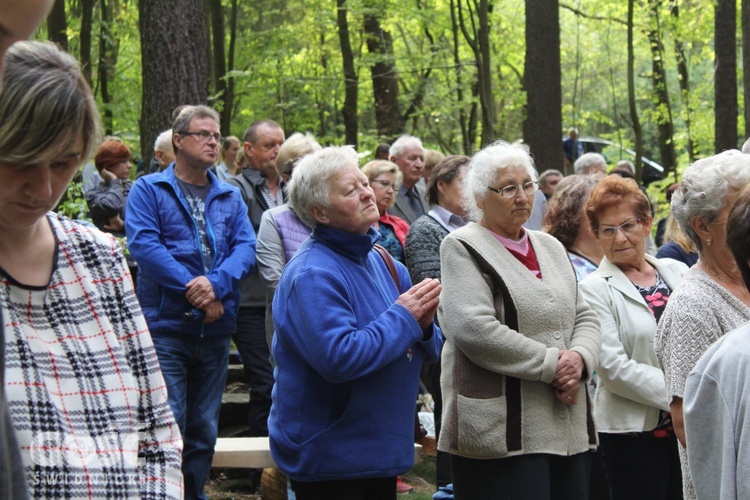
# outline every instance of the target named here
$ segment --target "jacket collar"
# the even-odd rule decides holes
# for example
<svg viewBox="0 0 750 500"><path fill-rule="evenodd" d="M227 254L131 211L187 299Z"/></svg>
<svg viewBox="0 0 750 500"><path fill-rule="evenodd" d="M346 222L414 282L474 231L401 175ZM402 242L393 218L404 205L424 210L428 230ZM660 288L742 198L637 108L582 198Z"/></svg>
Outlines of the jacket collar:
<svg viewBox="0 0 750 500"><path fill-rule="evenodd" d="M180 193L181 191L178 182L178 180L174 173L174 169L175 163L172 163L168 168L161 172L144 177L147 178L151 178L151 182L156 183L164 183L169 184L174 188L176 193ZM227 193L231 192L232 188L224 182L218 180L214 173L209 170L207 172L210 185L211 185L210 194L215 195Z"/></svg>
<svg viewBox="0 0 750 500"><path fill-rule="evenodd" d="M374 245L381 237L378 231L371 227L365 235L358 235L346 232L324 225L318 224L313 231L311 237L314 241L320 242L330 248L337 253L357 263L364 263L372 250Z"/></svg>
<svg viewBox="0 0 750 500"><path fill-rule="evenodd" d="M645 303L641 295L632 283L620 269L605 257L603 258L597 272L611 286L632 299L639 302ZM647 262L654 267L671 290L675 290L681 279L681 275L674 272L661 261L647 254L645 257Z"/></svg>

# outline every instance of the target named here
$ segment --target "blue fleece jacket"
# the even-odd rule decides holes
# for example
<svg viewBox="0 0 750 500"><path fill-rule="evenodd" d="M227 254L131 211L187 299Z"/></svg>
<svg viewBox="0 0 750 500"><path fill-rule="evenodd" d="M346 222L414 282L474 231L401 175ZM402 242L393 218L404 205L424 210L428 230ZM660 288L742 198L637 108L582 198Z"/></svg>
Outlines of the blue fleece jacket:
<svg viewBox="0 0 750 500"><path fill-rule="evenodd" d="M127 200L127 216L125 224L129 250L139 263L137 295L152 335L229 335L236 330L236 319L240 296L239 281L253 271L255 264L255 233L247 217L247 208L237 188L220 181L209 171L210 190L205 201L206 230L212 248L213 258L209 272L205 272L200 247L197 226L191 215L186 199L174 174L174 163L163 172L142 177L133 185ZM211 283L215 296L221 300L224 307L224 315L215 322L204 325L200 319L185 322L184 315L193 309L186 297L186 284L194 278L205 275Z"/></svg>
<svg viewBox="0 0 750 500"><path fill-rule="evenodd" d="M408 471L413 464L414 412L421 364L436 360L442 344L442 335L435 325L427 336L405 307L395 303L399 295L411 287L409 275L404 265L396 263L401 286L398 290L382 258L372 248L379 235L372 227L367 235L354 235L319 225L284 269L273 303L275 330L273 353L277 363L269 428L271 452L275 462L288 477L298 481L321 481L395 476Z"/></svg>

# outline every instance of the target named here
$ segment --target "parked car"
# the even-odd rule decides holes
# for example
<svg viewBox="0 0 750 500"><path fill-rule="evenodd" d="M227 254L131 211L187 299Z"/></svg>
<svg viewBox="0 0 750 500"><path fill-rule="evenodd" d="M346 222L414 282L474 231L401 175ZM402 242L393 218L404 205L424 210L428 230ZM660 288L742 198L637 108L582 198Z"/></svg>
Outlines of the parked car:
<svg viewBox="0 0 750 500"><path fill-rule="evenodd" d="M635 161L636 154L633 150L626 148L621 145L609 140L593 137L581 137L577 140L582 144L584 152L596 152L605 156L609 165L614 166L621 160ZM664 167L650 159L646 157L642 157L643 166L642 181L644 185L663 179L665 176Z"/></svg>

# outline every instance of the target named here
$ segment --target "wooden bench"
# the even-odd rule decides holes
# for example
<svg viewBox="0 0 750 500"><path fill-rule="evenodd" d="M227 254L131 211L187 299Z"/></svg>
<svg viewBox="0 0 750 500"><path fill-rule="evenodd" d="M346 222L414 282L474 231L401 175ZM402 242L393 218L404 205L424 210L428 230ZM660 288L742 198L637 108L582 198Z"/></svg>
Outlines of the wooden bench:
<svg viewBox="0 0 750 500"><path fill-rule="evenodd" d="M257 468L276 467L276 466L271 456L268 437L257 437L245 438L219 438L216 443L212 466L216 468ZM421 445L415 444L414 452L415 458L415 463L421 462Z"/></svg>

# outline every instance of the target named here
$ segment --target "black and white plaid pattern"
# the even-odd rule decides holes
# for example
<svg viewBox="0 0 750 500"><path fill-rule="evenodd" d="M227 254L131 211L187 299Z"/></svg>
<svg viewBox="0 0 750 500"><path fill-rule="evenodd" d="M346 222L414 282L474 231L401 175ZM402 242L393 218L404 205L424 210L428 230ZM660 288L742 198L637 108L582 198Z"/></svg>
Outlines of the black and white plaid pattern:
<svg viewBox="0 0 750 500"><path fill-rule="evenodd" d="M147 326L134 292L130 275L118 243L110 236L51 212L48 217L57 241L55 266L49 286L31 287L20 285L4 272L0 273L0 290L6 339L6 387L11 416L18 438L31 495L38 498L183 498L181 466L182 438L167 401L167 392Z"/></svg>

